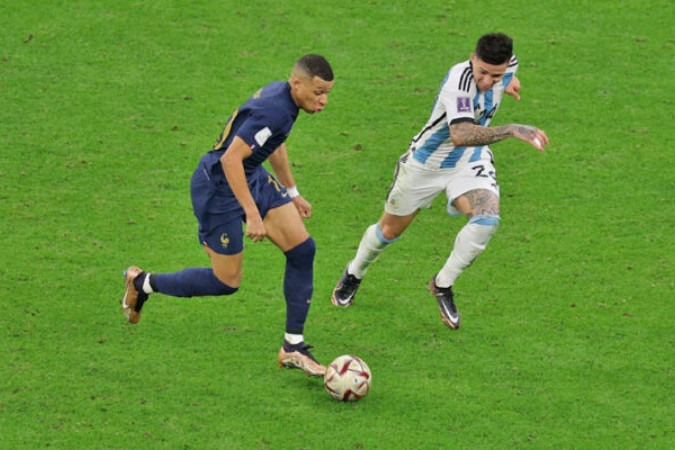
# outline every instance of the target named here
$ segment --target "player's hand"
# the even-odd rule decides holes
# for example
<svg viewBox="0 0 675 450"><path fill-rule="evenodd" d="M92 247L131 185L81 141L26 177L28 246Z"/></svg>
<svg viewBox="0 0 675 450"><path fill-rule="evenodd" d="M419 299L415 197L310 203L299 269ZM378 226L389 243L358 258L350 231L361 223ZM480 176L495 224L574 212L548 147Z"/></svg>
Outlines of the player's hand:
<svg viewBox="0 0 675 450"><path fill-rule="evenodd" d="M253 242L259 242L263 240L267 234L265 225L260 215L258 214L254 214L248 215L247 213L246 218L246 236L252 239Z"/></svg>
<svg viewBox="0 0 675 450"><path fill-rule="evenodd" d="M543 152L546 145L550 143L549 139L544 131L537 128L535 135L532 139L531 144L539 151Z"/></svg>
<svg viewBox="0 0 675 450"><path fill-rule="evenodd" d="M504 91L506 94L511 96L517 100L518 102L521 98L519 92L520 92L521 84L519 79L515 76L514 75L512 79Z"/></svg>
<svg viewBox="0 0 675 450"><path fill-rule="evenodd" d="M549 139L544 131L532 126L524 125L513 125L513 136L521 140L529 143L538 150L543 152L546 145L550 143Z"/></svg>
<svg viewBox="0 0 675 450"><path fill-rule="evenodd" d="M303 219L311 217L312 208L311 204L304 199L305 198L300 195L294 198L293 197L293 202L300 215Z"/></svg>

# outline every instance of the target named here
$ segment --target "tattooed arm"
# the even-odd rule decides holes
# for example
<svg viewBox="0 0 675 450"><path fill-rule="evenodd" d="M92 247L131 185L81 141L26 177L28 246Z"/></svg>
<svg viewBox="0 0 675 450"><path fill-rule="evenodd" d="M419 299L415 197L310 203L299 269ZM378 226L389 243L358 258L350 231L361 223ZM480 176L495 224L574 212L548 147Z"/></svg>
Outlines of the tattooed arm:
<svg viewBox="0 0 675 450"><path fill-rule="evenodd" d="M532 126L516 124L492 127L479 126L467 121L455 123L450 126L450 132L452 141L455 146L471 146L488 145L505 139L509 137L513 137L529 143L542 152L545 146L550 142L544 131Z"/></svg>

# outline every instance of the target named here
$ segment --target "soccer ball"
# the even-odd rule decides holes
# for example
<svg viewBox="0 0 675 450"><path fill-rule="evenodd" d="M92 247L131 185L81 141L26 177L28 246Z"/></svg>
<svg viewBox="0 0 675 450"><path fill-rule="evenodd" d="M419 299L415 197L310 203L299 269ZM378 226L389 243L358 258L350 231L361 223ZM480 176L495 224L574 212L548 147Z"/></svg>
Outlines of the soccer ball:
<svg viewBox="0 0 675 450"><path fill-rule="evenodd" d="M353 355L342 355L335 359L327 368L324 378L324 386L334 399L342 401L355 401L366 395L370 388L372 380L371 372L367 364L361 359Z"/></svg>

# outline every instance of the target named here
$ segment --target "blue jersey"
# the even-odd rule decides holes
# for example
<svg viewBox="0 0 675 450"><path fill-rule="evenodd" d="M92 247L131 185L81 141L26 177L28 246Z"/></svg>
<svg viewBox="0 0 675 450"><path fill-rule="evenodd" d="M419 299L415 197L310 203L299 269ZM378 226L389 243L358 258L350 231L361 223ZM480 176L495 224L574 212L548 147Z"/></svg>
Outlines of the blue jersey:
<svg viewBox="0 0 675 450"><path fill-rule="evenodd" d="M244 212L230 187L223 170L221 159L236 135L249 145L253 152L243 163L249 189L263 217L267 209L291 201L287 193L274 177L268 173L262 164L277 148L285 142L298 115L299 109L293 100L289 82L272 82L258 91L232 114L212 149L202 157L193 175L191 186L191 193L194 211L200 223L200 232L204 236L216 226L224 221L243 216Z"/></svg>
<svg viewBox="0 0 675 450"><path fill-rule="evenodd" d="M258 91L240 107L233 112L213 148L202 158L202 162L208 167L210 175L217 179L225 177L220 160L236 135L249 145L253 152L251 156L243 161L244 169L248 179L255 171L279 146L285 142L298 115L299 109L292 99L289 82L272 82Z"/></svg>

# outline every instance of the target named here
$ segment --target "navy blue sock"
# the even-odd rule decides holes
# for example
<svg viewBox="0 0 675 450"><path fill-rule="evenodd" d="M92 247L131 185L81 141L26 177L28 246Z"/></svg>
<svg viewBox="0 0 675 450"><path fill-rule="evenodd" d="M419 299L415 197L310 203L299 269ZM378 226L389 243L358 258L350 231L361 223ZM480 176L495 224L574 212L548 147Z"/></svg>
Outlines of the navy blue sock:
<svg viewBox="0 0 675 450"><path fill-rule="evenodd" d="M214 296L229 295L235 293L238 289L229 286L221 282L214 274L212 268L189 268L178 272L170 273L152 274L151 279L154 285L152 290L168 295L179 297L208 296Z"/></svg>
<svg viewBox="0 0 675 450"><path fill-rule="evenodd" d="M304 325L309 311L313 289L313 265L316 248L314 240L310 237L301 244L286 252L286 268L284 282L284 292L286 303L287 312L286 321L286 332L292 334L303 334Z"/></svg>
<svg viewBox="0 0 675 450"><path fill-rule="evenodd" d="M133 281L134 286L135 288L138 293L139 297L143 297L143 296L147 297L148 294L144 293L143 286L146 276L148 276L147 272L142 271Z"/></svg>

